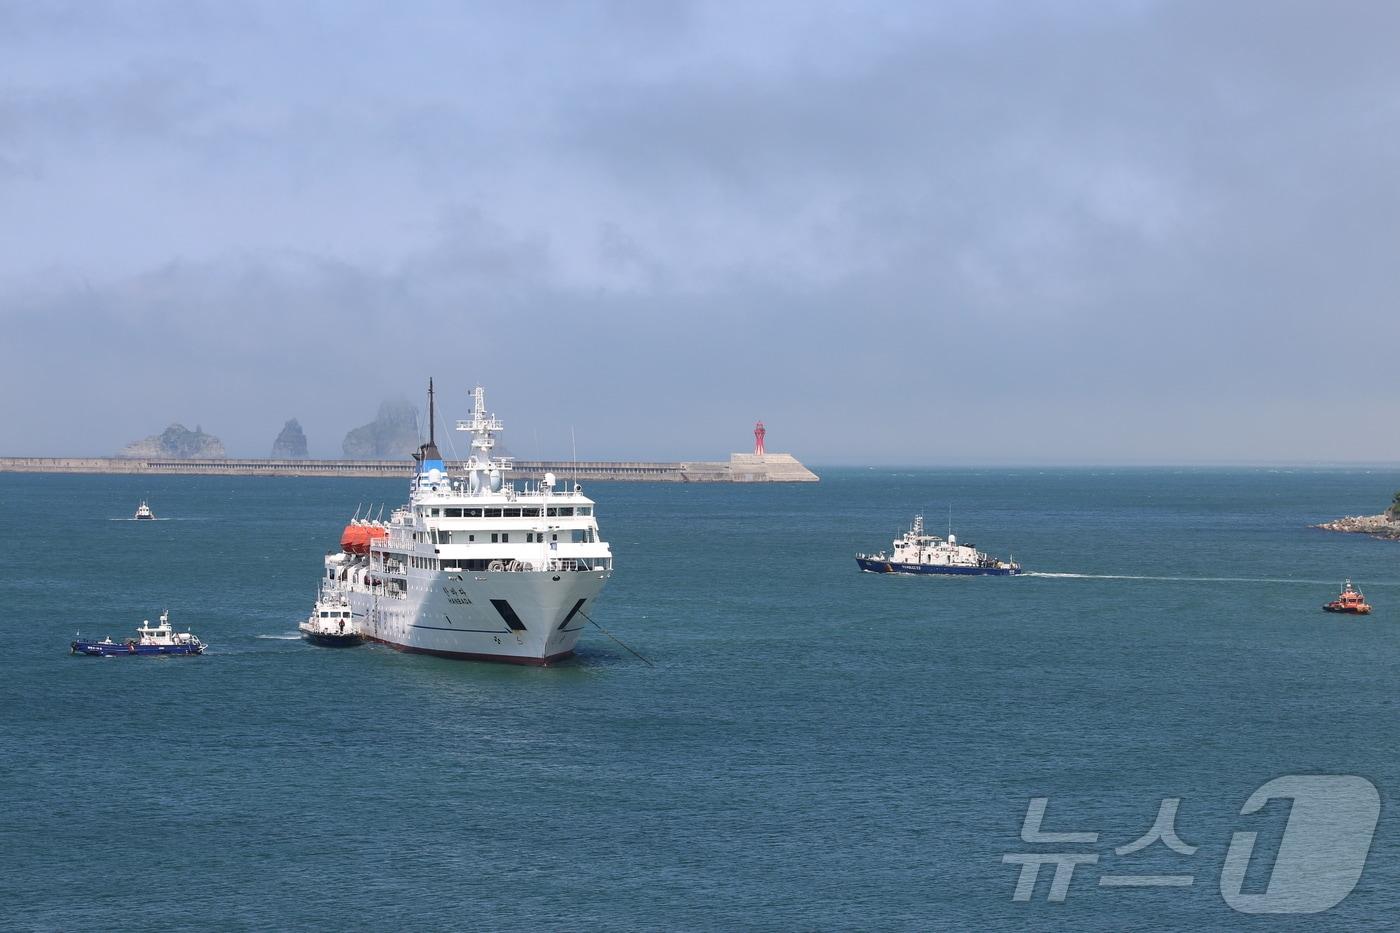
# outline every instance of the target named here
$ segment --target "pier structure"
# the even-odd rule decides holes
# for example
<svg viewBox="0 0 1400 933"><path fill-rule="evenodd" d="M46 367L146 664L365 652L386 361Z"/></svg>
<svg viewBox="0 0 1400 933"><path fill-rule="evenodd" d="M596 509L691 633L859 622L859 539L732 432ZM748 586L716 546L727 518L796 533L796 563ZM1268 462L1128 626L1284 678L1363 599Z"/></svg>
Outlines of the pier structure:
<svg viewBox="0 0 1400 933"><path fill-rule="evenodd" d="M381 460L239 459L0 457L0 472L91 474L124 474L371 477L411 477L414 461ZM583 481L721 482L816 482L820 478L788 453L761 453L761 443L756 454L731 454L728 461L655 462L651 461L621 461L515 460L506 478L515 479L538 477L549 471L561 477ZM457 471L464 469L464 460L447 460L448 470Z"/></svg>

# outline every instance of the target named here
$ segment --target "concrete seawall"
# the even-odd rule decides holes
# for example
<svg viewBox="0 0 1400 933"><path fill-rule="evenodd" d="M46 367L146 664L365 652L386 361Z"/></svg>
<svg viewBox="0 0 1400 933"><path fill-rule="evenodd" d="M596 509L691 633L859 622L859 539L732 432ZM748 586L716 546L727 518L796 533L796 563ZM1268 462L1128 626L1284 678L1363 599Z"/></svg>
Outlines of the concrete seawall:
<svg viewBox="0 0 1400 933"><path fill-rule="evenodd" d="M380 477L407 477L411 473L412 461L334 460L77 458L5 457L0 458L0 472L121 474ZM732 454L728 462L570 461L516 460L508 478L528 478L552 471L561 477L592 481L711 482L816 482L819 478L789 454ZM448 460L449 469L460 470L463 462Z"/></svg>

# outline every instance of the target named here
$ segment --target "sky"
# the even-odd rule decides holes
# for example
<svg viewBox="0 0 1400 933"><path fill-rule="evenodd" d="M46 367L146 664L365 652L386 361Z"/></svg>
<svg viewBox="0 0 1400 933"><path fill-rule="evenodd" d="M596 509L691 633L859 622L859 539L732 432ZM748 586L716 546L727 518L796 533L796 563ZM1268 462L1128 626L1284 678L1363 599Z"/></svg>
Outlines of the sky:
<svg viewBox="0 0 1400 933"><path fill-rule="evenodd" d="M266 456L285 419L300 419L314 456L339 456L342 437L392 396L419 399L432 375L445 419L466 417L470 386L483 384L516 455L592 459L718 459L751 446L753 422L766 422L769 447L814 464L1400 462L1400 5L1390 2L682 2L36 2L0 1L0 455L106 455L175 421L219 435L232 455Z"/></svg>

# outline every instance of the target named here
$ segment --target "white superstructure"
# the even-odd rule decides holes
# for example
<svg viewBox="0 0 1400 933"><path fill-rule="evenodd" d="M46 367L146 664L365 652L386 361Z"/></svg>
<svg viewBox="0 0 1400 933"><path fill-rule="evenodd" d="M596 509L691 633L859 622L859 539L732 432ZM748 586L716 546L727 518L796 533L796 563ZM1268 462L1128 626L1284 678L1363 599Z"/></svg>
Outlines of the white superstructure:
<svg viewBox="0 0 1400 933"><path fill-rule="evenodd" d="M175 632L168 618L168 610L164 610L159 617L159 625L152 626L148 619L137 629L138 637L136 644L140 646L155 646L170 647L174 646L197 647L201 645L200 640L188 631L183 633Z"/></svg>
<svg viewBox="0 0 1400 933"><path fill-rule="evenodd" d="M593 503L577 483L561 482L552 474L518 484L504 480L511 461L491 454L502 422L486 411L483 388L474 389L472 418L457 423L457 429L472 434L471 455L462 474L449 474L433 439L432 389L429 385L430 438L414 456L416 464L408 505L395 509L387 521L354 519L344 532L341 551L326 556L322 591L347 600L354 625L367 639L405 650L461 658L544 664L571 655L586 622L583 614L612 572L612 555L608 544L599 537Z"/></svg>
<svg viewBox="0 0 1400 933"><path fill-rule="evenodd" d="M360 628L354 622L348 594L341 587L328 583L322 589L308 618L299 625L299 630L309 641L322 644L359 643L362 639Z"/></svg>

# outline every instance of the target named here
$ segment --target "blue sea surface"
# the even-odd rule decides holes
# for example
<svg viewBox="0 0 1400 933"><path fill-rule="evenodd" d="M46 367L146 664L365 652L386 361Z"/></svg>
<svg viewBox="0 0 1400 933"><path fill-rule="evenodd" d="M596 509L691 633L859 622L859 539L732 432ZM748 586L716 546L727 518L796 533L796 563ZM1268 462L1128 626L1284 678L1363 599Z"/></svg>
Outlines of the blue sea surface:
<svg viewBox="0 0 1400 933"><path fill-rule="evenodd" d="M5 639L0 674L0 928L28 930L331 929L1354 929L1384 925L1400 914L1400 706L1400 543L1314 531L1310 523L1382 509L1400 483L1400 470L914 469L823 470L819 485L590 484L617 568L592 617L655 663L651 668L593 628L574 659L546 670L443 660L374 648L323 650L296 640L326 553L358 503L401 503L401 480L0 475L7 548L0 570ZM1250 917L1227 906L1218 881L1233 832L1259 832L1248 890L1265 891L1288 803L1241 816L1242 803L1263 783L1284 774L1360 774L1379 788L1383 807L1364 875L1342 903L1319 915ZM1044 576L939 579L860 574L852 554L887 546L918 509L941 532L950 506L959 538ZM93 659L68 655L74 632L121 639L164 608L213 647L199 659ZM1063 850L1100 856L1075 870L1063 903L1050 902L1048 868L1027 903L1013 900L1019 869L1003 855ZM1123 857L1112 851L1143 836L1170 797L1181 798L1174 828L1193 855L1155 846ZM1048 797L1044 831L1099 833L1094 844L1030 845L1019 838L1030 798ZM1320 612L1348 576L1377 608L1367 620ZM1096 881L1106 874L1191 874L1191 886L1114 889ZM142 497L164 521L127 520Z"/></svg>

